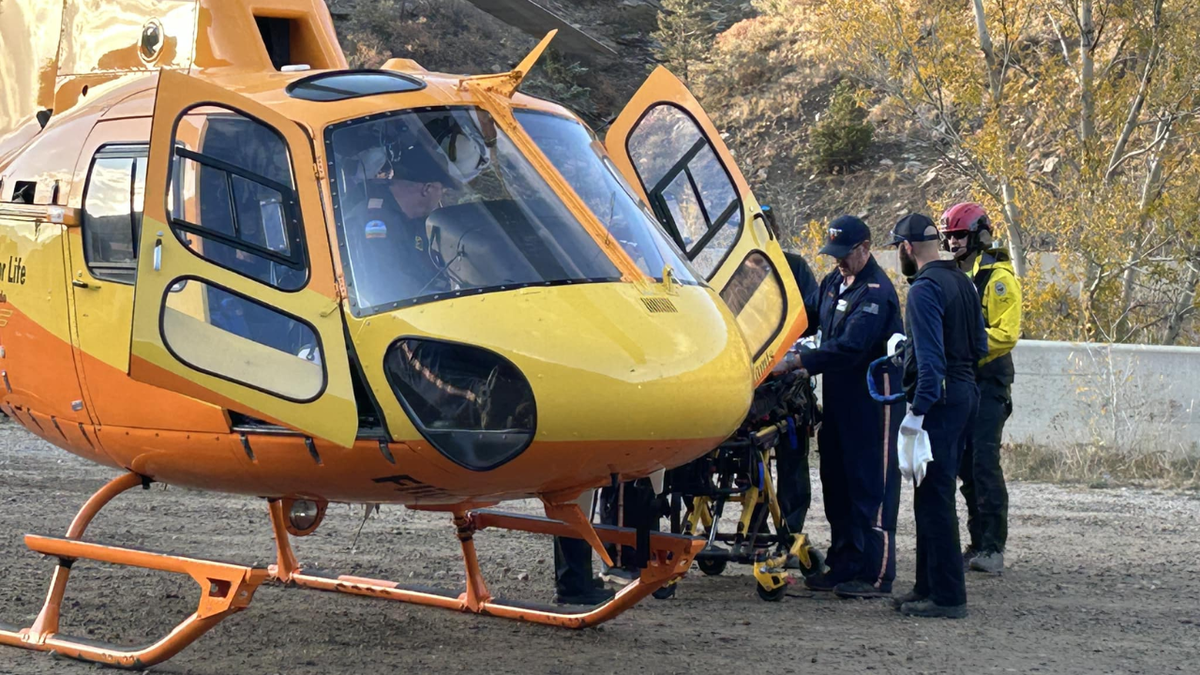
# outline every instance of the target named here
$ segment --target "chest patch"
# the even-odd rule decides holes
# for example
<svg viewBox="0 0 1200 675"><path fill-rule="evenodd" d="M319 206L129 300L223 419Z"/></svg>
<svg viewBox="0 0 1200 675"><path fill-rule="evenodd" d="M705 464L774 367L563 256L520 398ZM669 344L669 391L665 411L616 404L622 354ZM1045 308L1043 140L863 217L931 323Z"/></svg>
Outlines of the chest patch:
<svg viewBox="0 0 1200 675"><path fill-rule="evenodd" d="M836 306L836 311L841 312L845 312L848 306L848 303L846 299L839 299Z"/></svg>
<svg viewBox="0 0 1200 675"><path fill-rule="evenodd" d="M364 229L365 237L369 239L386 238L387 234L387 225L381 220L372 220L367 222Z"/></svg>
<svg viewBox="0 0 1200 675"><path fill-rule="evenodd" d="M424 239L416 235L414 245L417 251L424 251L425 249Z"/></svg>

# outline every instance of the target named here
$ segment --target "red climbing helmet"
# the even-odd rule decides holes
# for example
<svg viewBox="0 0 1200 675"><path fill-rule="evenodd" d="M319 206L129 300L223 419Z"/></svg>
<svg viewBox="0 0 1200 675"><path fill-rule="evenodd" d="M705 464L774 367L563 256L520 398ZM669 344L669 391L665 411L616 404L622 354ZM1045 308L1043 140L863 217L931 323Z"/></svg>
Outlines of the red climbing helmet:
<svg viewBox="0 0 1200 675"><path fill-rule="evenodd" d="M991 240L991 223L983 207L975 203L959 203L946 210L941 217L940 228L943 249L954 252L956 258L984 249ZM965 246L954 246L951 242L951 234L967 234ZM980 235L985 232L987 233L986 241Z"/></svg>
<svg viewBox="0 0 1200 675"><path fill-rule="evenodd" d="M959 203L946 210L941 218L941 232L946 233L959 231L976 232L982 229L991 231L991 223L983 207L975 203Z"/></svg>

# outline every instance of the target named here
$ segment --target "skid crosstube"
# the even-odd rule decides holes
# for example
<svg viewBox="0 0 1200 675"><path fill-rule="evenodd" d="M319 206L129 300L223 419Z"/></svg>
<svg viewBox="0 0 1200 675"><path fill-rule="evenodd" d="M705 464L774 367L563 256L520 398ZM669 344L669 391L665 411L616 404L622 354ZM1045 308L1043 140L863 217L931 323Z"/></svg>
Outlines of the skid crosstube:
<svg viewBox="0 0 1200 675"><path fill-rule="evenodd" d="M149 480L129 472L110 481L84 504L64 537L26 535L25 543L31 550L58 560L41 613L28 629L0 623L0 644L45 652L119 668L144 669L173 657L225 618L247 607L259 586L268 581L304 587L393 600L567 628L589 628L617 616L665 584L684 575L706 542L686 536L650 532L648 560L638 580L628 585L611 600L595 607L556 606L498 599L489 593L480 571L473 542L475 531L489 528L506 529L558 536L579 537L576 527L558 520L489 510L452 512L467 571L466 591L460 594L422 587L404 587L394 582L301 569L293 553L282 500L268 500L271 524L276 543L277 563L266 569L81 541L85 528L104 505L123 492L137 486L148 487ZM196 610L163 638L147 646L130 648L60 634L59 613L72 566L81 559L191 576L201 587L201 597ZM598 525L594 531L602 543L636 547L639 537L637 530Z"/></svg>
<svg viewBox="0 0 1200 675"><path fill-rule="evenodd" d="M267 570L79 541L65 538L26 535L25 543L31 550L58 559L60 567L69 569L74 562L81 559L189 575L201 586L201 597L197 609L164 638L144 647L127 648L88 639L69 637L56 632L42 632L31 629L17 630L0 626L0 643L123 668L144 668L165 661L189 645L227 616L243 609L248 605L259 585L267 579Z"/></svg>

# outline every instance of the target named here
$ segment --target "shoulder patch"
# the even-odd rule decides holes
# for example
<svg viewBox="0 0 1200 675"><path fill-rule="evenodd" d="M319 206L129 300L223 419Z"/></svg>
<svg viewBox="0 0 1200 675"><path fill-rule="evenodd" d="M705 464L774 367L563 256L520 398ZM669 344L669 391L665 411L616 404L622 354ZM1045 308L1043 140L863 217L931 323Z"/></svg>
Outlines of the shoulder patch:
<svg viewBox="0 0 1200 675"><path fill-rule="evenodd" d="M878 315L880 309L878 303L866 303L863 308L865 313L876 315Z"/></svg>
<svg viewBox="0 0 1200 675"><path fill-rule="evenodd" d="M998 281L994 284L993 288L997 296L1004 296L1007 290L1006 286L1002 281Z"/></svg>
<svg viewBox="0 0 1200 675"><path fill-rule="evenodd" d="M869 283L867 284L868 288L876 288L876 289L881 287L881 285L877 283Z"/></svg>
<svg viewBox="0 0 1200 675"><path fill-rule="evenodd" d="M387 238L387 225L381 220L372 220L367 222L364 228L365 237L369 239L380 238Z"/></svg>

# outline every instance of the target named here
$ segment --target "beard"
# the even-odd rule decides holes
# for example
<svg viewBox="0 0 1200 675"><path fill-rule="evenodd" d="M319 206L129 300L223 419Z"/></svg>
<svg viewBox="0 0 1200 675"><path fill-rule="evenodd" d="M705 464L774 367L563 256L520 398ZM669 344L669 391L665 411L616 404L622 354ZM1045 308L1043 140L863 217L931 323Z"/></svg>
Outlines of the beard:
<svg viewBox="0 0 1200 675"><path fill-rule="evenodd" d="M914 276L918 273L919 269L917 262L907 251L902 245L898 250L901 271L904 276L910 278Z"/></svg>

